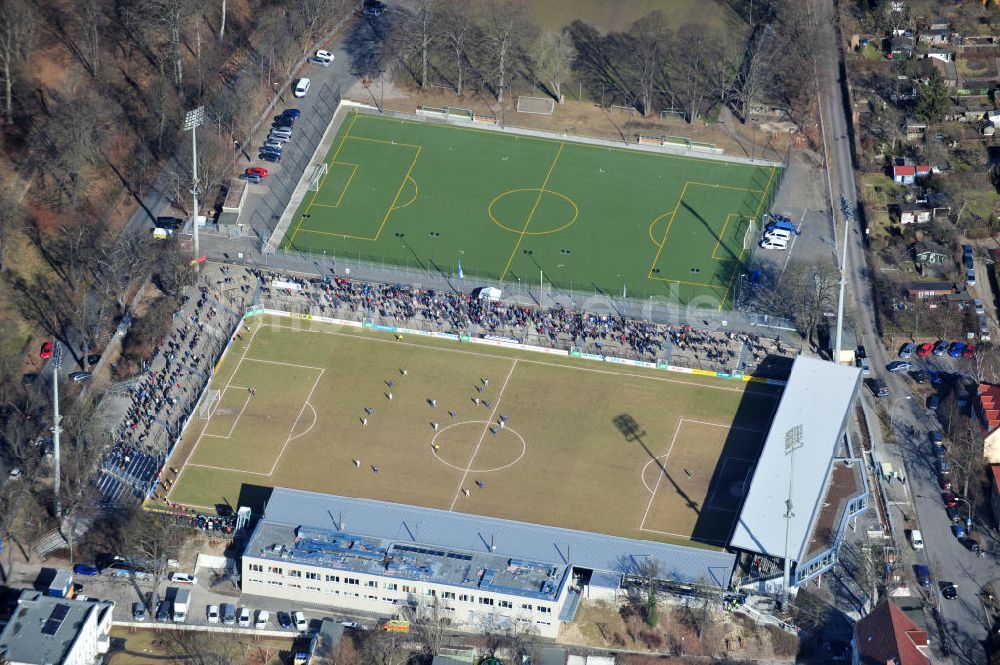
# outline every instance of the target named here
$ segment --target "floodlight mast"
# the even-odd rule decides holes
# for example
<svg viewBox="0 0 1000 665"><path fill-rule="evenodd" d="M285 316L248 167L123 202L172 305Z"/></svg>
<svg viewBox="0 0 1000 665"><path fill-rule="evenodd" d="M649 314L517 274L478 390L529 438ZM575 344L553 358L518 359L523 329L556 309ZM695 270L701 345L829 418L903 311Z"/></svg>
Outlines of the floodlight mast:
<svg viewBox="0 0 1000 665"><path fill-rule="evenodd" d="M784 598L786 601L790 593L790 581L791 563L789 550L790 546L790 534L791 520L795 517L792 500L794 472L794 452L803 446L803 425L799 424L786 431L785 438L785 453L790 459L790 467L788 497L785 503L786 511L783 516L786 521L784 556L783 590Z"/></svg>
<svg viewBox="0 0 1000 665"><path fill-rule="evenodd" d="M200 255L200 244L198 224L199 211L198 188L199 182L197 168L197 128L203 124L204 118L204 107L202 106L186 113L183 130L191 132L192 140L192 186L191 191L193 199L193 210L192 214L193 230L193 242L194 258L197 259Z"/></svg>
<svg viewBox="0 0 1000 665"><path fill-rule="evenodd" d="M51 429L53 436L54 473L53 487L54 493L54 515L57 521L61 523L60 481L61 477L61 457L60 452L61 416L59 412L59 373L61 366L63 349L60 343L56 342L51 361L52 370L53 410L53 421Z"/></svg>

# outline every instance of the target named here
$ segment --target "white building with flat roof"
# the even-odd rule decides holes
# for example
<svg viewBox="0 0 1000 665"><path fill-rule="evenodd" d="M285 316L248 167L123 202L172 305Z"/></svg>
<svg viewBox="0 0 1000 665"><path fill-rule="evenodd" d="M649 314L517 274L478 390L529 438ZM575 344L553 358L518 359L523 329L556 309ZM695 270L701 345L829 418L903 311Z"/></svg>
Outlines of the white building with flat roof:
<svg viewBox="0 0 1000 665"><path fill-rule="evenodd" d="M103 661L102 655L108 652L114 603L110 601L79 600L48 596L34 590L24 590L18 600L18 604L10 620L0 634L0 655L8 665L94 665Z"/></svg>

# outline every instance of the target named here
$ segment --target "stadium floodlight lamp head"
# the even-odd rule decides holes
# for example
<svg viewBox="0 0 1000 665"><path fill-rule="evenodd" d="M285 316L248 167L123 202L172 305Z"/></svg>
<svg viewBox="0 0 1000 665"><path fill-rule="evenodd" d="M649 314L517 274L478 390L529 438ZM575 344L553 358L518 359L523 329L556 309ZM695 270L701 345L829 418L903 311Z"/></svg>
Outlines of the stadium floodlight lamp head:
<svg viewBox="0 0 1000 665"><path fill-rule="evenodd" d="M183 130L188 131L192 130L202 125L204 120L205 110L203 106L201 106L186 113Z"/></svg>

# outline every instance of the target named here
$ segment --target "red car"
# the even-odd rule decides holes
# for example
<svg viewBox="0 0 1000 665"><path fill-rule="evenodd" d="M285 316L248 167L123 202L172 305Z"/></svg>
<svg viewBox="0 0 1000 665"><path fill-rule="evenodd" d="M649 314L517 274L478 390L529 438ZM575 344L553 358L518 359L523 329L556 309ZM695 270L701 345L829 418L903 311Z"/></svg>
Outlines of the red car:
<svg viewBox="0 0 1000 665"><path fill-rule="evenodd" d="M970 359L974 357L975 353L975 346L971 344L967 344L962 353L962 357Z"/></svg>
<svg viewBox="0 0 1000 665"><path fill-rule="evenodd" d="M953 492L947 491L942 493L942 498L946 507L952 508L957 506L957 495Z"/></svg>
<svg viewBox="0 0 1000 665"><path fill-rule="evenodd" d="M40 351L40 357L43 359L47 359L52 357L53 353L53 345L51 341L47 341L42 344Z"/></svg>
<svg viewBox="0 0 1000 665"><path fill-rule="evenodd" d="M927 342L919 346L916 352L917 357L924 358L931 354L934 349L935 344L931 342Z"/></svg>
<svg viewBox="0 0 1000 665"><path fill-rule="evenodd" d="M245 173L249 175L256 175L262 178L266 178L268 175L268 170L263 167L252 167L246 169Z"/></svg>

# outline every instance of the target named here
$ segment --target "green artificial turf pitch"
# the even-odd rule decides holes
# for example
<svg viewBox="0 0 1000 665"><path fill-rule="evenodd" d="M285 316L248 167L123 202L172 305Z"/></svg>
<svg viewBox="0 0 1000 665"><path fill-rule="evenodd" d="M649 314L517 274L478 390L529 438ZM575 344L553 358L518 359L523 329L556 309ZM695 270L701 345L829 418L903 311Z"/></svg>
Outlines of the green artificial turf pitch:
<svg viewBox="0 0 1000 665"><path fill-rule="evenodd" d="M169 465L182 470L170 488L169 501L196 507L251 505L260 488L280 486L478 514L637 538L721 546L729 536L777 401L778 389L769 386L406 335L401 341L386 333L297 319L262 317L252 319L253 332L235 341L212 383L222 393L209 418L196 417Z"/></svg>
<svg viewBox="0 0 1000 665"><path fill-rule="evenodd" d="M345 115L326 159L328 170L317 191L307 191L282 242L282 248L455 275L460 257L467 286L545 282L583 292L667 298L670 302L725 308L732 283L755 240L750 221L760 218L780 169L496 132L480 128L445 125L351 112Z"/></svg>

